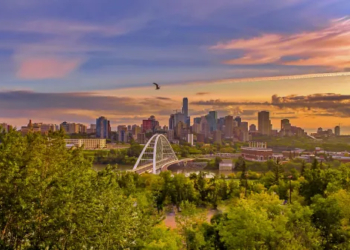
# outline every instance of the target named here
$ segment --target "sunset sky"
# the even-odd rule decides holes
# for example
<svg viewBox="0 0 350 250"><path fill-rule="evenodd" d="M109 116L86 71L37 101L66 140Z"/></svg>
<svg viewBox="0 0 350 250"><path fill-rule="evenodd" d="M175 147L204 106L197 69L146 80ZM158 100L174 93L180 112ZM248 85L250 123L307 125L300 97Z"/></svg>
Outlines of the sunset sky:
<svg viewBox="0 0 350 250"><path fill-rule="evenodd" d="M279 128L280 119L289 118L293 125L304 127L309 132L321 127L328 129L341 124L343 134L350 134L350 0L138 0L126 1L104 0L0 0L0 122L21 126L26 124L30 118L35 122L60 123L64 121L89 124L102 115L110 119L113 129L122 124L140 124L142 120L154 114L162 125L167 125L170 113L181 109L182 97L188 97L191 117L204 115L210 110L218 110L219 116L238 115L250 123L257 123L257 111L270 110L274 128ZM162 86L158 92L154 90L153 81Z"/></svg>

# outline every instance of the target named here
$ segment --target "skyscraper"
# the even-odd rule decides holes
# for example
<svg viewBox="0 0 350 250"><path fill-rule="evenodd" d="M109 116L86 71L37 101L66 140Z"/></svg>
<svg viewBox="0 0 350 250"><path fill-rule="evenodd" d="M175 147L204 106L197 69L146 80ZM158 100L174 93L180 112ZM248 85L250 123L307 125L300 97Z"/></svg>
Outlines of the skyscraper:
<svg viewBox="0 0 350 250"><path fill-rule="evenodd" d="M269 117L269 112L267 111L262 111L258 113L258 130L260 134L265 135L269 135L270 133L271 125Z"/></svg>
<svg viewBox="0 0 350 250"><path fill-rule="evenodd" d="M96 137L99 138L109 138L110 128L110 124L108 120L104 117L102 116L97 119L96 120Z"/></svg>
<svg viewBox="0 0 350 250"><path fill-rule="evenodd" d="M340 126L336 126L334 130L335 134L335 136L340 136Z"/></svg>
<svg viewBox="0 0 350 250"><path fill-rule="evenodd" d="M200 124L201 118L202 117L197 117L193 119L194 125L195 123Z"/></svg>
<svg viewBox="0 0 350 250"><path fill-rule="evenodd" d="M232 138L233 136L233 116L226 116L225 119L225 131L224 135L225 133L225 138Z"/></svg>
<svg viewBox="0 0 350 250"><path fill-rule="evenodd" d="M184 97L186 98L183 98L183 103L182 112L184 115L185 123L189 128L190 124L190 119L188 111L188 98Z"/></svg>
<svg viewBox="0 0 350 250"><path fill-rule="evenodd" d="M221 132L222 131L216 130L214 133L214 143L221 144L222 143Z"/></svg>
<svg viewBox="0 0 350 250"><path fill-rule="evenodd" d="M217 111L209 111L209 113L206 117L209 124L210 131L212 132L216 130L217 130Z"/></svg>
<svg viewBox="0 0 350 250"><path fill-rule="evenodd" d="M173 130L175 126L174 124L175 122L175 115L173 114L171 114L169 120L169 130Z"/></svg>
<svg viewBox="0 0 350 250"><path fill-rule="evenodd" d="M236 116L235 118L235 122L236 120L239 128L241 124L241 117L240 116Z"/></svg>
<svg viewBox="0 0 350 250"><path fill-rule="evenodd" d="M282 119L281 122L281 130L285 129L289 129L290 125L290 123L289 119Z"/></svg>
<svg viewBox="0 0 350 250"><path fill-rule="evenodd" d="M183 98L183 102L182 113L185 115L186 119L189 115L188 114L188 98Z"/></svg>
<svg viewBox="0 0 350 250"><path fill-rule="evenodd" d="M187 125L186 120L185 114L180 112L179 112L175 114L174 115L174 125L173 123L174 129L180 121L181 122L182 122Z"/></svg>
<svg viewBox="0 0 350 250"><path fill-rule="evenodd" d="M143 120L142 125L143 134L144 133L151 132L155 132L155 130L159 127L159 123L155 118L153 115L151 116L147 120Z"/></svg>

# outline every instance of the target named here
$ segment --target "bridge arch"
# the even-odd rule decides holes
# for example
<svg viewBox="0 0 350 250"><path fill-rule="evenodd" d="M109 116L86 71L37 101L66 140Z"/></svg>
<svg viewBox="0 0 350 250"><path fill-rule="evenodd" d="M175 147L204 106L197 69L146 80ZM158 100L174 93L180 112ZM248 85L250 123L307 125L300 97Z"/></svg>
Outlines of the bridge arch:
<svg viewBox="0 0 350 250"><path fill-rule="evenodd" d="M170 143L164 135L160 134L154 134L151 138L147 143L143 149L137 161L134 166L133 170L136 171L149 166L152 166L152 171L155 175L165 164L172 162L177 162L178 158L172 148Z"/></svg>

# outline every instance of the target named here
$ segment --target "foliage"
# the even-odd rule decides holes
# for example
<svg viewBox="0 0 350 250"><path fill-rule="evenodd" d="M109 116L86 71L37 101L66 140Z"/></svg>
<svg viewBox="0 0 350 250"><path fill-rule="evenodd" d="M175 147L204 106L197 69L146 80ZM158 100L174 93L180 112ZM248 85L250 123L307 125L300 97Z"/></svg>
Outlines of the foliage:
<svg viewBox="0 0 350 250"><path fill-rule="evenodd" d="M204 172L194 173L187 177L183 174L173 174L167 171L157 175L147 174L139 175L133 172L119 172L116 167L108 166L102 171L97 172L92 169L92 161L83 149L66 149L64 141L64 133L58 132L45 136L35 133L30 133L24 137L15 131L0 134L0 249L175 249L335 249L350 249L350 177L350 164L329 167L315 160L312 164L293 161L284 165L272 161L262 165L268 172L254 172L251 163L239 159L235 164L238 171L227 179L224 175L207 178ZM132 141L130 149L118 151L101 151L104 158L123 162L136 156L143 148ZM167 228L162 224L167 209L175 210L177 230ZM209 222L207 213L209 209L214 209L214 215ZM216 158L211 162L218 165L221 159Z"/></svg>

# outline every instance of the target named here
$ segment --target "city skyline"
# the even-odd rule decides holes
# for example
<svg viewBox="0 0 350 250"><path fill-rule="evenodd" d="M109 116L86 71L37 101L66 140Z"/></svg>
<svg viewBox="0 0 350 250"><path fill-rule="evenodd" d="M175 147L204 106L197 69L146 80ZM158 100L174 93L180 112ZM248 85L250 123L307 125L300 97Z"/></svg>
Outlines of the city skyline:
<svg viewBox="0 0 350 250"><path fill-rule="evenodd" d="M205 115L210 111L217 111L220 118L228 115L239 116L250 124L258 125L258 111L268 110L273 128L279 128L281 119L286 119L309 132L314 132L319 127L334 129L340 123L342 134L350 134L350 63L350 23L349 14L350 2L346 0L312 0L264 1L252 0L247 3L225 0L212 1L182 0L176 2L155 0L118 3L110 0L77 2L73 4L67 0L49 3L43 0L4 0L0 4L0 123L7 123L20 127L28 123L29 119L38 122L59 124L64 121L92 124L98 116L108 117L114 129L121 124L139 124L153 114L162 125L168 124L169 115L175 110L182 110L182 98L188 97L188 111L191 118ZM154 90L153 81L162 86L159 91Z"/></svg>

